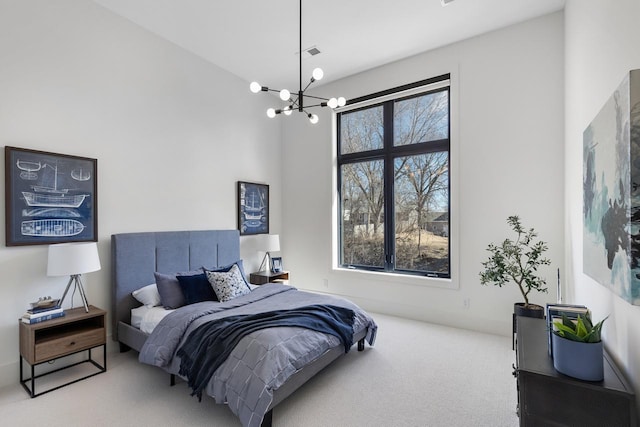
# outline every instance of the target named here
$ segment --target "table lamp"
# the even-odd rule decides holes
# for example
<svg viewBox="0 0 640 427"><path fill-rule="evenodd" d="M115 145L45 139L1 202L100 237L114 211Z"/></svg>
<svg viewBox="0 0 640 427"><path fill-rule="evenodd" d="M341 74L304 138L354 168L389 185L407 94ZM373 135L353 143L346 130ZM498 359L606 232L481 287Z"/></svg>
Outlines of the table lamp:
<svg viewBox="0 0 640 427"><path fill-rule="evenodd" d="M270 270L270 252L276 252L280 250L280 246L279 235L262 235L264 236L259 244L259 249L260 249L266 252L259 269L259 271L263 271L263 265L265 270Z"/></svg>
<svg viewBox="0 0 640 427"><path fill-rule="evenodd" d="M72 283L74 283L74 295L76 289L79 292L86 312L88 312L88 303L81 279L81 274L100 270L101 268L96 242L85 242L81 243L66 243L50 245L48 252L48 259L47 276L65 276L69 274L70 278L59 304L62 305ZM71 304L73 308L73 297Z"/></svg>

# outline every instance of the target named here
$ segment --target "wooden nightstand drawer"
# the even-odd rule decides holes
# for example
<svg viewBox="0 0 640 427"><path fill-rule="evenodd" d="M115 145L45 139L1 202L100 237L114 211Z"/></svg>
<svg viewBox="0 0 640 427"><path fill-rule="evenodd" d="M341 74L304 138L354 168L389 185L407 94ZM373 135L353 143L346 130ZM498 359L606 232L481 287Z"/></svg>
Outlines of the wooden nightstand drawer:
<svg viewBox="0 0 640 427"><path fill-rule="evenodd" d="M105 340L104 333L104 329L92 329L81 332L75 331L67 336L53 338L48 340L44 339L35 345L35 359L36 363L59 357L104 344Z"/></svg>

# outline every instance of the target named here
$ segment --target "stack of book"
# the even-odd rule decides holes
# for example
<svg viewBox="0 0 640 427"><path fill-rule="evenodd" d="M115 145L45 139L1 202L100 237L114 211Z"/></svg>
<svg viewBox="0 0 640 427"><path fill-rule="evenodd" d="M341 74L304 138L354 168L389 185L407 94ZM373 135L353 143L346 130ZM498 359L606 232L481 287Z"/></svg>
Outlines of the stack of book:
<svg viewBox="0 0 640 427"><path fill-rule="evenodd" d="M59 300L52 300L50 304L32 304L32 308L28 309L23 315L21 319L23 323L32 324L64 316L65 314L62 308L59 304Z"/></svg>
<svg viewBox="0 0 640 427"><path fill-rule="evenodd" d="M557 321L562 323L562 315L566 316L569 320L577 321L578 316L583 318L591 316L589 310L585 305L562 304L546 304L546 316L548 335L548 343L549 355L553 358L552 345L552 335L554 328L553 323Z"/></svg>

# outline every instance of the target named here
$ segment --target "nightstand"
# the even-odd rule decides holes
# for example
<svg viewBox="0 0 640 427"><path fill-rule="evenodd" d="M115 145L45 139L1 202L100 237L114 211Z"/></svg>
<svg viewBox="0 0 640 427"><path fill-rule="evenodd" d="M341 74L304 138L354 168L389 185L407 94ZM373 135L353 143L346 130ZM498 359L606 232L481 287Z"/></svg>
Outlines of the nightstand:
<svg viewBox="0 0 640 427"><path fill-rule="evenodd" d="M106 371L106 311L89 305L89 313L85 312L84 307L65 310L65 316L35 324L27 324L19 320L20 374L20 382L32 398L74 383ZM55 387L39 393L35 392L35 379L81 364L82 363L90 363L96 367L97 371ZM55 361L60 358L78 353L88 351L88 359L67 365L49 372L38 375L35 374L35 366L45 363ZM103 346L103 364L101 365L92 359L91 349ZM23 377L23 364L24 360L31 366L31 375L28 379Z"/></svg>
<svg viewBox="0 0 640 427"><path fill-rule="evenodd" d="M289 271L284 271L275 273L267 270L264 271L261 271L250 274L250 283L256 285L260 285L276 281L289 281Z"/></svg>

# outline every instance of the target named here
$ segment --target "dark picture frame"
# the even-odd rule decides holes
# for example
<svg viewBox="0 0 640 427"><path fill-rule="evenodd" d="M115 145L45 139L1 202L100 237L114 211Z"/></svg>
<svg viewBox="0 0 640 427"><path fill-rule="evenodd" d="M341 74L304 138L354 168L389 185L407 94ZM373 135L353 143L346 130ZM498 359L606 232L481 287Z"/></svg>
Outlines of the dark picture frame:
<svg viewBox="0 0 640 427"><path fill-rule="evenodd" d="M269 186L265 184L254 183L239 181L237 183L237 223L241 235L269 234Z"/></svg>
<svg viewBox="0 0 640 427"><path fill-rule="evenodd" d="M5 206L6 246L41 245L69 242L97 241L98 232L97 207L97 159L5 146Z"/></svg>
<svg viewBox="0 0 640 427"><path fill-rule="evenodd" d="M283 271L282 257L271 257L271 272L274 273L279 273Z"/></svg>

